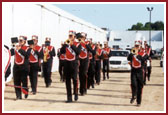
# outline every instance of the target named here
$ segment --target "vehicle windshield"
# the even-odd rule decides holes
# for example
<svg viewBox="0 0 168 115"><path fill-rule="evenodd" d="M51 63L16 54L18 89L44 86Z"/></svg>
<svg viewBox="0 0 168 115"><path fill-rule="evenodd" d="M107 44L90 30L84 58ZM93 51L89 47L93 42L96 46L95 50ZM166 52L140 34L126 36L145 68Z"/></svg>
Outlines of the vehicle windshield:
<svg viewBox="0 0 168 115"><path fill-rule="evenodd" d="M110 54L111 52L111 56L115 56L126 57L130 54L129 53L128 51L111 51Z"/></svg>

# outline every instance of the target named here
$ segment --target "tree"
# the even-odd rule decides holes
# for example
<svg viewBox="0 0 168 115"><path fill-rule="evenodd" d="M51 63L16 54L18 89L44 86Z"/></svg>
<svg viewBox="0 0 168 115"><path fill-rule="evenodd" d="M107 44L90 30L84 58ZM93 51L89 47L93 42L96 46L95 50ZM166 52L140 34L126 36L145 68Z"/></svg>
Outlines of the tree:
<svg viewBox="0 0 168 115"><path fill-rule="evenodd" d="M149 29L154 30L164 30L164 23L161 21L157 21L154 23L146 22L144 26L143 24L139 22L137 24L131 25L133 26L129 29L127 30L151 30Z"/></svg>

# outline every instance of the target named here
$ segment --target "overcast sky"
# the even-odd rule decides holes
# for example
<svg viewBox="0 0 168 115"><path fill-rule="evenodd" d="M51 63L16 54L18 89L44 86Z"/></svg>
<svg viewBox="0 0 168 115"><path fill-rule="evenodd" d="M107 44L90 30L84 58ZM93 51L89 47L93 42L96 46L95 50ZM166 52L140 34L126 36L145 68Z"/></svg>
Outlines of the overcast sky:
<svg viewBox="0 0 168 115"><path fill-rule="evenodd" d="M152 12L152 22L159 21L164 21L164 5L162 4L54 4L58 7L78 17L99 27L106 27L110 29L111 30L128 30L126 29L131 28L132 25L138 23L136 22L141 22L144 24L149 21L149 12L146 7L154 7L154 8Z"/></svg>

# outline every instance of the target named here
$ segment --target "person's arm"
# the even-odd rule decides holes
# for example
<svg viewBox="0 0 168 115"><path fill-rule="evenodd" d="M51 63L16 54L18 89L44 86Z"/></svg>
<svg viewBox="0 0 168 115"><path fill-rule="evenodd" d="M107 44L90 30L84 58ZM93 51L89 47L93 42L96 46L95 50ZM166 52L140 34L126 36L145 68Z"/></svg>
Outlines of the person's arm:
<svg viewBox="0 0 168 115"><path fill-rule="evenodd" d="M75 51L76 55L79 55L81 51L81 45L78 45L78 47L74 46L76 45L71 45L71 48Z"/></svg>

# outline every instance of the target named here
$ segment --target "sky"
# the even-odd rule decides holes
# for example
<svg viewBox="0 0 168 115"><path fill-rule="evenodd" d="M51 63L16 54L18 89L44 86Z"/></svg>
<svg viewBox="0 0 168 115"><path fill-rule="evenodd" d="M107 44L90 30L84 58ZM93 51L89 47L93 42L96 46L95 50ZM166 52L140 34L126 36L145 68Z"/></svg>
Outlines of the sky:
<svg viewBox="0 0 168 115"><path fill-rule="evenodd" d="M149 12L147 9L147 7L153 7L152 15L151 20L152 22L159 21L163 21L164 23L164 5L162 4L130 4L126 3L128 4L55 4L55 6L64 10L96 26L101 27L109 28L111 30L128 30L126 29L131 28L132 25L138 23L136 22L140 22L144 24L147 22L149 22Z"/></svg>

